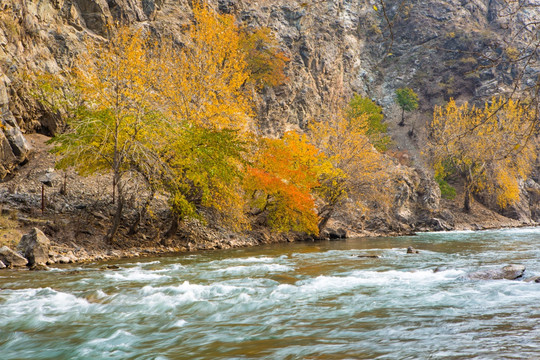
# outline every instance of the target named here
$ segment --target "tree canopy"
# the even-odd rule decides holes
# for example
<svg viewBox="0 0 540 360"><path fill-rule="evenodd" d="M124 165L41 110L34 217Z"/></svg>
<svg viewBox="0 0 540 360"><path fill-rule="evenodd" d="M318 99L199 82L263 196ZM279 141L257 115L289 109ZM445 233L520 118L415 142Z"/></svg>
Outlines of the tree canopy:
<svg viewBox="0 0 540 360"><path fill-rule="evenodd" d="M405 122L404 117L404 113L416 110L418 107L418 95L410 88L400 88L395 91L396 96L396 100L398 104L402 110L402 118L399 124L400 126L404 126Z"/></svg>
<svg viewBox="0 0 540 360"><path fill-rule="evenodd" d="M484 191L496 197L497 204L502 208L514 203L519 199L518 179L527 177L536 156L535 147L530 140L534 129L535 113L518 102L502 98L493 98L482 107L471 106L467 102L460 106L453 100L443 107L435 107L434 116L429 128L429 134L432 163L437 177L443 177L454 172L465 181L464 210L470 211L473 192Z"/></svg>

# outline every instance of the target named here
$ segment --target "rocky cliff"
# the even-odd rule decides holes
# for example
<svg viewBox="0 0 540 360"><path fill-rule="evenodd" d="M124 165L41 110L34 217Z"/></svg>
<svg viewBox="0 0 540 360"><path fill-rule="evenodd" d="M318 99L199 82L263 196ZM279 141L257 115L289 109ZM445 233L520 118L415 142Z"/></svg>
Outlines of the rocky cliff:
<svg viewBox="0 0 540 360"><path fill-rule="evenodd" d="M401 1L333 0L329 1L277 0L212 0L210 5L219 11L233 14L246 26L266 26L274 30L290 62L287 69L288 83L277 87L262 89L255 97L262 132L274 137L291 128L303 128L310 119L325 119L330 104L336 104L355 93L371 97L383 105L398 155L407 157L407 163L420 168L424 166L420 154L424 138L422 129L435 104L441 104L450 97L475 101L513 88L516 78L521 80L519 87L534 85L539 73L537 67L501 61L510 48L520 51L527 48L529 38L525 35L509 38L529 21L540 18L540 9L536 6L527 6L513 14L508 11L503 0L415 0ZM170 35L182 42L184 24L189 22L191 14L191 0L3 0L0 9L0 103L2 126L0 133L0 178L6 177L19 164L24 162L31 150L24 137L24 133L35 132L51 135L62 129L61 119L55 114L48 113L29 96L24 80L24 71L38 69L55 73L69 64L75 54L85 51L82 40L89 36L99 38L107 37L107 23L127 23L148 28L157 36ZM409 223L420 207L430 213L438 211L438 190L426 171L408 169L403 171L403 190L398 197L397 218ZM410 86L420 94L421 110L407 121L407 127L397 127L398 118L393 96L395 88ZM537 196L526 189L537 189L537 182L533 179L524 185L522 205L531 218L540 211L530 208Z"/></svg>

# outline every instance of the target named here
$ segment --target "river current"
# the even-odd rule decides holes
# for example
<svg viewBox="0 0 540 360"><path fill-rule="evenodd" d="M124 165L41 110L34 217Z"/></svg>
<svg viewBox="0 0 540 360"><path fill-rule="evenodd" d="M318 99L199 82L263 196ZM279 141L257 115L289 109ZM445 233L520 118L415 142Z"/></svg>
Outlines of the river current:
<svg viewBox="0 0 540 360"><path fill-rule="evenodd" d="M540 227L491 231L430 233L398 238L350 239L338 242L298 243L116 262L119 270L102 270L103 264L60 267L48 272L0 271L0 359L4 359L299 359L540 359L540 284L506 280L472 281L465 278L467 272L499 268L510 263L526 265L526 277L540 275ZM406 254L407 245L420 249L420 254ZM377 255L381 258L367 258L358 256Z"/></svg>

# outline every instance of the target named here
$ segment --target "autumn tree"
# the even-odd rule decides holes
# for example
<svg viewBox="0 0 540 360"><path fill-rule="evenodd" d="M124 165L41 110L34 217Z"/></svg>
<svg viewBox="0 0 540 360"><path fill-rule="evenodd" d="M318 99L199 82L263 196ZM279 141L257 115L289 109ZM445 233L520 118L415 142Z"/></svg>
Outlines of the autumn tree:
<svg viewBox="0 0 540 360"><path fill-rule="evenodd" d="M153 74L154 70L147 56L145 39L139 31L123 27L118 29L109 41L101 43L87 42L88 51L81 54L77 60L72 79L76 82L76 88L84 102L77 112L68 118L68 130L53 139L55 145L54 152L62 156L57 165L62 168L72 166L82 174L111 171L113 178L113 188L116 193L117 206L113 221L106 238L110 240L114 237L119 226L125 202L125 185L124 180L127 173L133 169L133 163L143 158L153 158L141 155L147 151L146 142L159 124L160 115L153 106L152 99L147 95L154 89ZM138 167L152 167L155 165L138 163Z"/></svg>
<svg viewBox="0 0 540 360"><path fill-rule="evenodd" d="M328 157L331 166L324 171L320 179L320 185L316 192L323 203L318 209L319 221L319 231L323 230L331 218L339 208L345 205L348 198L352 198L357 208L368 209L372 201L381 204L388 201L388 196L390 192L386 187L389 177L386 160L373 146L368 138L370 113L364 113L357 116L348 116L342 111L333 111L334 115L325 121L311 123L309 129L312 143Z"/></svg>
<svg viewBox="0 0 540 360"><path fill-rule="evenodd" d="M247 188L253 215L266 215L267 224L278 231L299 231L311 234L318 234L318 218L313 194L316 188L320 186L319 182L325 163L325 159L318 149L308 142L306 135L296 133L291 131L284 134L281 139L273 139L263 138L257 143L256 156L252 163L247 179Z"/></svg>
<svg viewBox="0 0 540 360"><path fill-rule="evenodd" d="M418 95L410 88L400 88L395 91L396 99L398 104L402 110L402 116L401 120L398 125L401 126L405 125L404 115L406 111L408 112L416 110L418 107Z"/></svg>
<svg viewBox="0 0 540 360"><path fill-rule="evenodd" d="M481 190L495 196L498 205L503 208L519 200L518 179L527 177L536 156L535 147L531 142L531 135L534 131L535 113L525 106L510 99L493 98L482 107L471 106L465 103L459 107L453 99L445 107L435 107L433 120L429 126L429 135L432 164L437 177L442 178L451 173L457 174L464 182L464 211L469 212L471 208L472 194Z"/></svg>
<svg viewBox="0 0 540 360"><path fill-rule="evenodd" d="M168 234L173 235L180 221L190 217L201 217L197 210L208 207L222 215L231 226L244 224L244 201L241 184L248 143L252 137L252 110L251 99L243 87L249 77L246 55L240 45L241 35L233 17L229 15L219 15L204 5L194 5L194 22L187 34L190 42L180 49L174 47L171 42L165 41L153 58L163 71L158 74L160 85L158 102L163 112L170 119L163 151L168 166L174 175L168 185L171 194L170 203L174 218Z"/></svg>
<svg viewBox="0 0 540 360"><path fill-rule="evenodd" d="M290 60L281 50L278 42L276 38L269 28L265 27L261 27L254 30L246 29L242 29L240 46L246 55L247 67L249 74L249 81L257 87L272 86L277 86L283 84L287 79L285 72L286 65Z"/></svg>
<svg viewBox="0 0 540 360"><path fill-rule="evenodd" d="M83 174L112 171L117 198L117 209L107 238L112 239L117 231L125 204L125 177L134 171L145 181L150 195L160 191L168 196L174 219L169 233L174 233L179 221L191 217L202 218L199 211L203 208L211 209L236 224L241 224L244 207L241 184L246 145L250 139L251 121L251 101L243 86L249 78L245 56L240 46L239 30L231 16L217 14L204 5L194 6L194 22L187 34L191 42L180 48L169 39L156 44L139 31L124 27L113 29L111 39L104 43L88 43L89 51L78 58L75 77L84 105L76 116L68 120L69 131L55 138L57 154L61 155L59 167L73 166Z"/></svg>
<svg viewBox="0 0 540 360"><path fill-rule="evenodd" d="M187 33L188 43L181 49L176 48L171 40L165 40L155 57L163 71L158 75L160 84L159 95L164 112L182 126L186 122L209 129L236 129L245 132L251 128L252 106L250 97L243 86L249 79L248 65L246 61L246 54L241 47L241 35L232 15L219 15L203 4L195 4L193 9L194 13L194 22Z"/></svg>

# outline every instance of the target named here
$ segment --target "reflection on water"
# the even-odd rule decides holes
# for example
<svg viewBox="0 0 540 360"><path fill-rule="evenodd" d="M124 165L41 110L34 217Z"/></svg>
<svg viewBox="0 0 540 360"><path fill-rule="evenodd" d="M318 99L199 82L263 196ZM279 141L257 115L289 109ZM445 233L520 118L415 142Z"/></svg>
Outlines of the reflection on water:
<svg viewBox="0 0 540 360"><path fill-rule="evenodd" d="M101 270L100 265L63 267L50 272L0 271L0 358L5 359L288 359L429 359L463 359L540 358L540 284L512 281L469 281L463 276L469 272L517 263L527 265L527 276L540 275L540 228L478 232L434 233L402 238L358 239L336 242L286 244L255 248L203 253L155 259L121 261L119 271ZM421 250L420 254L408 256L405 252L408 245Z"/></svg>

